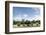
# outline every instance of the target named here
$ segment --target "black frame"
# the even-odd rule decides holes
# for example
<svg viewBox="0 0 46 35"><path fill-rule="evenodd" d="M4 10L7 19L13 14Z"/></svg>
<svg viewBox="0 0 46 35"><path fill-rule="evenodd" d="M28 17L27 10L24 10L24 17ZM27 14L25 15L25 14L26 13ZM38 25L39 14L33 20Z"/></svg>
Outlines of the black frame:
<svg viewBox="0 0 46 35"><path fill-rule="evenodd" d="M30 33L35 32L45 32L45 3L41 3L31 2L25 2L13 1L5 1L5 34L11 34L22 33L28 33L32 32ZM9 3L16 3L27 4L34 4L39 5L43 5L43 23L44 27L43 30L35 31L28 31L16 32L9 32Z"/></svg>

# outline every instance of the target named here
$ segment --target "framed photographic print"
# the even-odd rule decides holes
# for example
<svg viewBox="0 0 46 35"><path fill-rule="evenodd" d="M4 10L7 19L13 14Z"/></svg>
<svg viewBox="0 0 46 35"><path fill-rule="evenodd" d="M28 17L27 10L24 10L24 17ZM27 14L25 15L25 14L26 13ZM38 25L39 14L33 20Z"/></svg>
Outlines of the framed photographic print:
<svg viewBox="0 0 46 35"><path fill-rule="evenodd" d="M27 33L34 32L44 32L45 30L45 4L43 3L30 2L25 2L13 1L5 1L5 33L8 34L23 33Z"/></svg>

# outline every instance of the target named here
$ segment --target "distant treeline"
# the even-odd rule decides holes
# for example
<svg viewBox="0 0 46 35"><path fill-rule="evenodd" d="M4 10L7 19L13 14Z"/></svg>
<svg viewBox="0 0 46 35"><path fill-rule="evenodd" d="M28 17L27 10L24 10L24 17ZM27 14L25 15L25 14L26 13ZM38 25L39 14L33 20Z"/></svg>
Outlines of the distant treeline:
<svg viewBox="0 0 46 35"><path fill-rule="evenodd" d="M35 22L35 20L31 21L27 20L25 22L23 18L22 21L17 21L13 20L13 25L18 25L18 26L22 25L25 26L25 25L29 26L33 26L33 23L35 25L36 23L38 27L40 24L40 20L36 20Z"/></svg>

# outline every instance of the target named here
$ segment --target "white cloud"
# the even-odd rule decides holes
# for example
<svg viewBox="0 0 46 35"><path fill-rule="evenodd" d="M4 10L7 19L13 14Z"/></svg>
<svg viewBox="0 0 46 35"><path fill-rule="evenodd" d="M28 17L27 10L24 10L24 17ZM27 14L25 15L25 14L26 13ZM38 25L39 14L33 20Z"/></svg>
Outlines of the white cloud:
<svg viewBox="0 0 46 35"><path fill-rule="evenodd" d="M26 17L29 15L25 14L22 16Z"/></svg>
<svg viewBox="0 0 46 35"><path fill-rule="evenodd" d="M41 8L31 8L36 12L34 13L39 13L39 9Z"/></svg>
<svg viewBox="0 0 46 35"><path fill-rule="evenodd" d="M29 21L36 20L40 20L40 16L36 15L33 17L28 17L24 19L27 20L31 20Z"/></svg>
<svg viewBox="0 0 46 35"><path fill-rule="evenodd" d="M19 16L16 16L12 19L18 21L19 21L23 20L22 19L21 15L17 15Z"/></svg>
<svg viewBox="0 0 46 35"><path fill-rule="evenodd" d="M40 16L39 15L34 15L36 16L32 18L35 20L40 20Z"/></svg>
<svg viewBox="0 0 46 35"><path fill-rule="evenodd" d="M13 19L17 21L21 21L22 19L27 20L31 20L29 21L36 20L40 20L40 16L36 15L34 17L30 17L26 14L24 14L23 17L20 15L17 16L13 18Z"/></svg>

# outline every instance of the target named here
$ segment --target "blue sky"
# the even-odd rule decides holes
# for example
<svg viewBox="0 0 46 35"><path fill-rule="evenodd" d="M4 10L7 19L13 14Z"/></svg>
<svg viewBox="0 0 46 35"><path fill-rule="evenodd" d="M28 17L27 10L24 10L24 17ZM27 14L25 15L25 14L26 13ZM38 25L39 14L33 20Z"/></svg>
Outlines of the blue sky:
<svg viewBox="0 0 46 35"><path fill-rule="evenodd" d="M40 8L32 7L13 7L13 19L16 20L22 20L23 19L28 20L32 20L39 19L40 15Z"/></svg>

